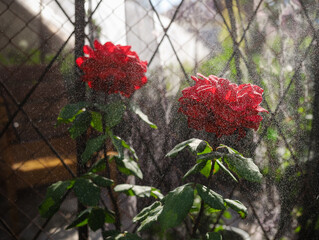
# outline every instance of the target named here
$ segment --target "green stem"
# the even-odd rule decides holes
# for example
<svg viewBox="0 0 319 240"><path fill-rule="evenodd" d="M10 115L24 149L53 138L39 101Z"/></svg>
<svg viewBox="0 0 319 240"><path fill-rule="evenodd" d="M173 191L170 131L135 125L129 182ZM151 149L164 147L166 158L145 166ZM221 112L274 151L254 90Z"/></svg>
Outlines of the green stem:
<svg viewBox="0 0 319 240"><path fill-rule="evenodd" d="M196 236L196 232L199 226L201 218L203 214L204 210L204 202L202 199L201 202L200 210L195 221L195 222L192 233L191 237L194 238ZM212 161L212 168L211 166L209 177L207 183L209 186L209 183L211 180L213 176L212 172L213 170L214 165L214 161Z"/></svg>
<svg viewBox="0 0 319 240"><path fill-rule="evenodd" d="M116 230L121 230L121 226L120 213L116 198L115 197L113 194L113 191L111 187L109 186L108 185L107 189L113 206L115 214L115 222L114 224L116 228ZM110 179L111 179L111 175L110 166L108 161L107 152L107 147L105 142L103 148L104 152L104 156L106 165L106 177ZM105 135L106 133L105 123L105 119L102 115L103 134ZM106 102L106 95L105 97L105 104Z"/></svg>
<svg viewBox="0 0 319 240"><path fill-rule="evenodd" d="M200 223L200 220L204 211L204 202L205 201L201 200L201 204L199 214L198 214L193 228L191 237L194 238L196 236L196 232Z"/></svg>

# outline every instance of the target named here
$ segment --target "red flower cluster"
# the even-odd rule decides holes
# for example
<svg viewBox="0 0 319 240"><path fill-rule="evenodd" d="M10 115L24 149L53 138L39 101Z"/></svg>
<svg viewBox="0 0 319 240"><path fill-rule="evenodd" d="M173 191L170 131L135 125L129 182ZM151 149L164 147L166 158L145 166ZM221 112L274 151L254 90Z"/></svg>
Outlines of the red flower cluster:
<svg viewBox="0 0 319 240"><path fill-rule="evenodd" d="M147 81L145 74L147 70L147 61L141 61L135 51L130 51L131 46L127 46L115 45L111 42L107 42L103 45L96 40L94 42L94 50L88 46L84 46L83 51L88 57L83 56L76 59L76 62L80 69L84 72L83 81L88 82L88 86L93 89L99 91L103 91L108 94L119 93L129 98L133 92L143 86Z"/></svg>
<svg viewBox="0 0 319 240"><path fill-rule="evenodd" d="M234 134L236 130L238 130L239 138L246 136L245 128L251 128L257 130L262 119L258 112L269 112L260 106L259 105L262 100L263 89L258 86L250 84L243 84L238 86L223 78L219 78L213 75L206 77L198 73L199 78L192 76L192 79L196 82L195 86L187 87L182 91L183 95L179 100L180 104L179 110L188 117L188 123L189 127L199 130L203 129L208 132L214 132L217 137Z"/></svg>

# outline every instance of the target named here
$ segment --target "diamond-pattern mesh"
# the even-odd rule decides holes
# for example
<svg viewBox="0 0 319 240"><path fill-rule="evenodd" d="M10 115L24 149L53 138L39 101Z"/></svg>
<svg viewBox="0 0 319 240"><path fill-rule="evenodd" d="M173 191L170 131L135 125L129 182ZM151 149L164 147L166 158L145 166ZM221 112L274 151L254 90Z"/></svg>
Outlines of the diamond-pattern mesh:
<svg viewBox="0 0 319 240"><path fill-rule="evenodd" d="M245 229L253 239L278 239L284 236L293 237L297 224L295 220L298 215L298 199L293 203L287 203L285 195L290 189L283 184L285 173L294 169L300 175L306 164L314 155L310 134L313 115L312 111L314 98L313 51L318 33L318 1L285 0L280 1L260 0L251 1L231 0L220 1L212 0L131 0L107 1L89 0L85 2L86 16L86 43L92 45L94 39L132 46L142 60L149 61L148 84L134 95L134 100L138 102L143 110L160 128L153 132L133 116L127 116L130 122L121 128L119 135L130 136L130 141L139 154L141 166L145 176L141 183L157 186L165 193L180 184L180 178L192 164L186 154L173 161L164 156L176 143L191 137L201 137L211 141L213 145L230 142L241 151L253 157L265 176L263 184L259 187L240 185L234 189L222 182L215 183L222 192L239 199L247 205L250 212L244 224L234 215L231 221L221 215L219 217L229 224ZM74 85L74 32L75 18L74 1L44 0L0 0L0 7L0 153L1 176L0 197L0 235L5 239L70 239L76 235L76 230L68 231L64 230L76 214L76 205L74 196L68 194L58 214L51 219L45 220L39 216L37 207L43 199L46 187L56 181L71 178L76 173L76 146L68 135L66 126L55 126L58 111L70 100ZM178 112L177 100L182 89L191 84L190 76L198 72L226 77L237 83L251 83L260 85L265 89L263 107L269 110L258 132L249 132L244 140L238 143L235 137L217 139L204 133L188 130L186 121Z"/></svg>

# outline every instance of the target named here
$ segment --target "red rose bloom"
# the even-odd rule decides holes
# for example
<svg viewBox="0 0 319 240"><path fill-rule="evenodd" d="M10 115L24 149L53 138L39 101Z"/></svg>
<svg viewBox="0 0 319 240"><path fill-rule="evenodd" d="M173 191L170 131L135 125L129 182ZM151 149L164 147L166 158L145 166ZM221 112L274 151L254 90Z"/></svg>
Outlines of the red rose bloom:
<svg viewBox="0 0 319 240"><path fill-rule="evenodd" d="M147 70L147 61L141 61L135 51L130 51L131 46L127 46L115 45L111 42L107 42L102 46L96 39L94 42L94 50L88 46L84 46L83 51L88 57L83 56L76 59L76 62L79 67L84 73L82 80L88 83L88 86L93 89L99 91L103 91L108 94L119 93L129 98L133 92L143 86L147 81L145 74Z"/></svg>
<svg viewBox="0 0 319 240"><path fill-rule="evenodd" d="M217 137L234 134L237 129L240 138L246 135L244 128L251 128L257 130L262 119L258 112L269 112L260 106L259 105L262 100L263 89L258 86L250 84L244 84L237 86L237 84L230 83L229 80L211 75L208 77L198 74L202 78L199 78L192 76L192 79L196 82L195 86L185 88L182 92L183 96L179 99L180 105L179 111L180 111L188 117L188 123L189 127L199 130L204 130L208 132L214 132Z"/></svg>

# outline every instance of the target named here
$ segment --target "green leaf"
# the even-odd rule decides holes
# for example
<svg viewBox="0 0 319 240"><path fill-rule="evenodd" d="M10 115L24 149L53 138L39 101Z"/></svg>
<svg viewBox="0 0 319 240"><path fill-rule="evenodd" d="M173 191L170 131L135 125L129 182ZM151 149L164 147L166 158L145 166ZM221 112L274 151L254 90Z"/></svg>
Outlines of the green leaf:
<svg viewBox="0 0 319 240"><path fill-rule="evenodd" d="M155 124L151 122L146 114L144 114L138 106L131 104L131 108L134 113L138 115L141 119L142 120L146 123L152 128L156 129L158 128Z"/></svg>
<svg viewBox="0 0 319 240"><path fill-rule="evenodd" d="M222 157L220 156L224 156L225 155L219 152L215 151L213 152L202 154L200 154L197 158L197 160L212 160Z"/></svg>
<svg viewBox="0 0 319 240"><path fill-rule="evenodd" d="M88 219L91 211L93 209L89 208L87 209L86 209L80 213L72 223L66 228L67 230L75 227L80 227L86 225L88 223Z"/></svg>
<svg viewBox="0 0 319 240"><path fill-rule="evenodd" d="M94 163L91 167L89 171L95 173L103 171L106 167L106 163L105 160L106 162L105 158L101 158L103 159L100 159Z"/></svg>
<svg viewBox="0 0 319 240"><path fill-rule="evenodd" d="M41 216L45 218L48 218L54 215L59 209L62 202L63 198L67 191L67 190L72 188L73 187L74 181L58 181L50 186L47 190L45 198L39 207L39 211Z"/></svg>
<svg viewBox="0 0 319 240"><path fill-rule="evenodd" d="M102 229L104 225L105 221L105 213L104 209L100 208L95 208L94 210L93 208L89 216L88 220L88 224L93 231L95 231L101 228Z"/></svg>
<svg viewBox="0 0 319 240"><path fill-rule="evenodd" d="M76 116L74 121L72 125L69 129L69 132L72 138L74 139L78 137L83 134L87 130L90 125L91 119L91 114L87 111L83 111L85 112L82 112Z"/></svg>
<svg viewBox="0 0 319 240"><path fill-rule="evenodd" d="M221 145L216 149L222 148L226 148L230 154L237 154L242 156L243 155L236 150L235 149L223 144L219 144Z"/></svg>
<svg viewBox="0 0 319 240"><path fill-rule="evenodd" d="M191 175L199 172L206 166L207 160L203 160L197 163L189 170L188 171L183 177L183 180L187 177Z"/></svg>
<svg viewBox="0 0 319 240"><path fill-rule="evenodd" d="M151 192L151 197L152 195L155 199L159 198L157 199L163 199L164 196L163 195L160 191L161 190L159 190L155 188L153 188Z"/></svg>
<svg viewBox="0 0 319 240"><path fill-rule="evenodd" d="M222 235L216 232L208 232L207 234L206 232L205 239L208 240L222 240Z"/></svg>
<svg viewBox="0 0 319 240"><path fill-rule="evenodd" d="M80 202L85 205L90 206L94 206L98 205L100 197L100 188L94 184L91 180L82 178L77 178L74 185L74 190L75 194Z"/></svg>
<svg viewBox="0 0 319 240"><path fill-rule="evenodd" d="M117 157L114 157L116 162L117 168L118 166L119 171L127 175L133 175L141 179L143 179L143 174L139 166L136 162L132 160L127 158L121 159Z"/></svg>
<svg viewBox="0 0 319 240"><path fill-rule="evenodd" d="M200 197L201 197L204 202L212 208L220 210L226 209L224 205L224 202L223 197L219 194L208 188L207 187L200 184L196 184L196 188Z"/></svg>
<svg viewBox="0 0 319 240"><path fill-rule="evenodd" d="M138 161L138 156L136 154L135 150L128 144L122 139L120 137L116 136L116 138L120 141L121 141L122 146L127 149L131 152L135 160Z"/></svg>
<svg viewBox="0 0 319 240"><path fill-rule="evenodd" d="M227 206L231 208L238 213L239 213L239 214L243 219L246 218L247 214L247 208L239 201L238 200L224 199L224 201L226 205Z"/></svg>
<svg viewBox="0 0 319 240"><path fill-rule="evenodd" d="M103 112L105 113L104 118L106 125L109 128L111 128L115 126L121 122L122 118L126 108L122 101L114 101L116 102L112 102L106 105L95 104L95 106Z"/></svg>
<svg viewBox="0 0 319 240"><path fill-rule="evenodd" d="M220 166L219 167L223 168L221 169L226 172L229 176L233 178L234 181L238 182L238 181L234 175L223 165L221 161L218 160L220 159L216 159L216 163Z"/></svg>
<svg viewBox="0 0 319 240"><path fill-rule="evenodd" d="M212 161L210 160L209 159L206 163L206 165L201 169L200 173L206 177L207 178L210 176L211 172L212 165Z"/></svg>
<svg viewBox="0 0 319 240"><path fill-rule="evenodd" d="M89 105L89 103L85 102L77 102L79 103L69 104L62 108L62 109L58 117L57 125L61 123L69 123L74 121L76 115L82 112L82 109L88 107Z"/></svg>
<svg viewBox="0 0 319 240"><path fill-rule="evenodd" d="M152 192L156 192L156 194L160 194L161 197L161 195L159 190L153 187L145 186L134 185L128 184L120 184L115 187L114 186L114 191L117 192L122 192L130 196L147 197L148 197L152 196L157 198L157 195L152 195Z"/></svg>
<svg viewBox="0 0 319 240"><path fill-rule="evenodd" d="M91 115L92 119L90 125L91 123L91 126L95 129L100 132L104 132L103 131L102 116L101 113L97 112L93 112L92 110Z"/></svg>
<svg viewBox="0 0 319 240"><path fill-rule="evenodd" d="M214 213L219 212L222 210L211 208L207 208L206 211L211 214Z"/></svg>
<svg viewBox="0 0 319 240"><path fill-rule="evenodd" d="M136 161L138 161L138 158L134 149L122 139L120 137L116 136L114 136L110 131L109 134L111 138L113 144L116 148L116 149L119 154L119 156L118 157L122 159L124 158L124 148L128 149L129 151L133 156Z"/></svg>
<svg viewBox="0 0 319 240"><path fill-rule="evenodd" d="M107 137L106 135L102 135L95 138L91 139L87 141L86 147L84 151L81 156L82 160L81 164L82 163L83 164L87 163L87 162L95 152L99 151L103 145Z"/></svg>
<svg viewBox="0 0 319 240"><path fill-rule="evenodd" d="M191 208L193 204L194 198L194 190L187 184L176 188L167 194L163 200L163 210L158 218L160 225L163 230L179 225L184 219L187 215Z"/></svg>
<svg viewBox="0 0 319 240"><path fill-rule="evenodd" d="M111 186L114 182L113 180L106 178L97 174L92 173L88 173L88 175L93 182L97 185L101 187L106 187Z"/></svg>
<svg viewBox="0 0 319 240"><path fill-rule="evenodd" d="M215 174L219 171L220 167L218 163L217 162L216 160L214 163L213 175L214 174Z"/></svg>
<svg viewBox="0 0 319 240"><path fill-rule="evenodd" d="M114 223L115 221L115 217L114 213L108 210L109 209L104 209L105 211L104 210L105 218L105 222L108 223Z"/></svg>
<svg viewBox="0 0 319 240"><path fill-rule="evenodd" d="M224 159L228 165L229 169L233 171L239 175L241 177L249 181L254 182L258 182L260 183L262 179L262 175L260 172L258 167L256 166L251 158L246 158L238 154L234 154L226 156L225 155Z"/></svg>
<svg viewBox="0 0 319 240"><path fill-rule="evenodd" d="M211 152L211 149L207 146L209 146L207 142L199 139L198 140L191 143L189 145L191 149L195 149L197 153L203 153L204 151ZM198 143L199 140L199 145Z"/></svg>
<svg viewBox="0 0 319 240"><path fill-rule="evenodd" d="M223 217L226 219L230 219L228 220L232 219L232 215L230 211L226 210L225 212L224 210Z"/></svg>
<svg viewBox="0 0 319 240"><path fill-rule="evenodd" d="M163 206L162 205L158 200L151 205L150 206L145 208L135 217L133 219L134 222L139 221L141 222L141 224L137 231L141 231L146 229L158 221L158 217L159 217L163 210Z"/></svg>
<svg viewBox="0 0 319 240"><path fill-rule="evenodd" d="M203 141L200 144L200 146L199 144L196 150L198 156L199 155L210 153L213 151L212 147L207 143L209 142Z"/></svg>
<svg viewBox="0 0 319 240"><path fill-rule="evenodd" d="M155 202L149 206L142 209L140 213L136 215L133 219L133 222L141 221L140 222L145 220L149 214L150 212L151 211L160 206L162 206L161 202L157 201Z"/></svg>
<svg viewBox="0 0 319 240"><path fill-rule="evenodd" d="M210 146L206 141L200 139L194 138L192 138L178 144L168 153L167 152L166 157L172 157L176 156L179 152L183 150L184 148L189 147L190 150L194 153L198 154L199 155L208 152L210 152L212 148Z"/></svg>

